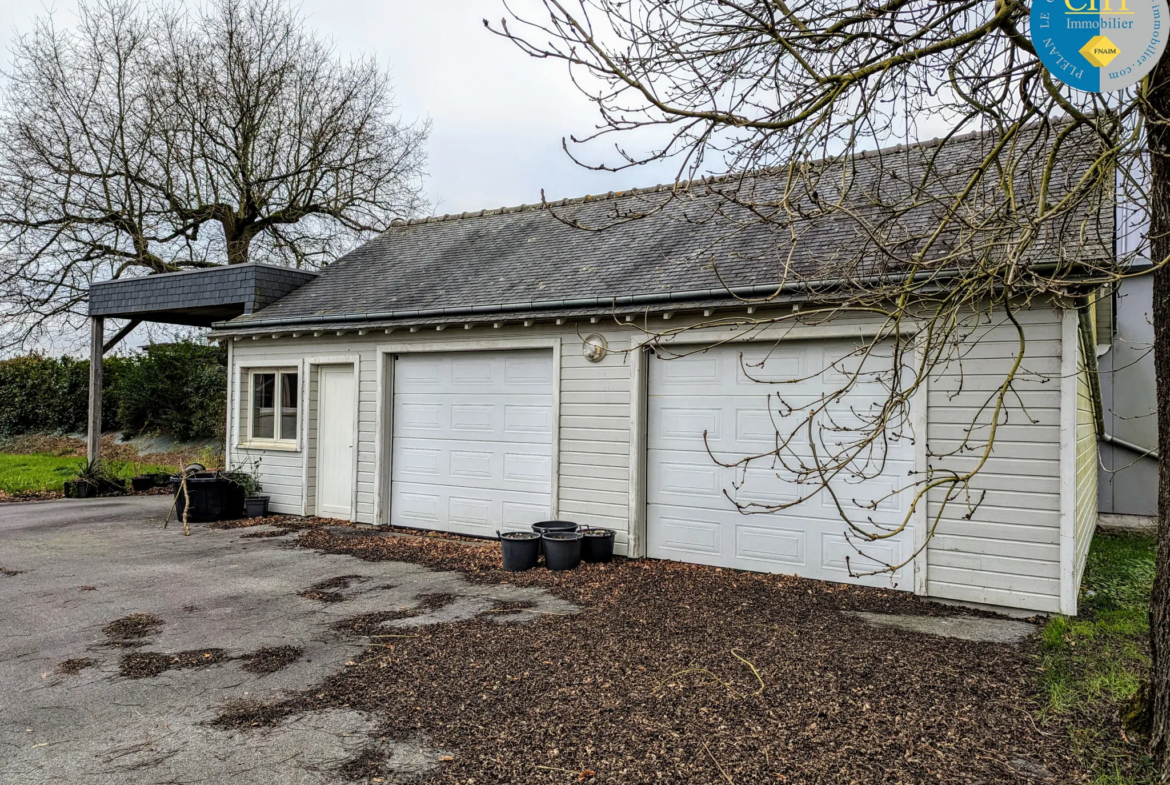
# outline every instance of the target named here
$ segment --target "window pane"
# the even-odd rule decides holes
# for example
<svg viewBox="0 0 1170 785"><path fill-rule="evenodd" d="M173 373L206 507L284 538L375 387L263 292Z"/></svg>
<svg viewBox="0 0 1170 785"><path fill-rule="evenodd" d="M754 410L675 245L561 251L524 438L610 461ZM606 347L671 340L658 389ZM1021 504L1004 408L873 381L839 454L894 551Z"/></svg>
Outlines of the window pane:
<svg viewBox="0 0 1170 785"><path fill-rule="evenodd" d="M281 378L281 431L280 438L288 440L295 440L297 429L298 391L298 373L282 373Z"/></svg>
<svg viewBox="0 0 1170 785"><path fill-rule="evenodd" d="M274 416L275 398L275 374L253 374L253 416L252 437L263 439L272 439L275 435L275 420Z"/></svg>

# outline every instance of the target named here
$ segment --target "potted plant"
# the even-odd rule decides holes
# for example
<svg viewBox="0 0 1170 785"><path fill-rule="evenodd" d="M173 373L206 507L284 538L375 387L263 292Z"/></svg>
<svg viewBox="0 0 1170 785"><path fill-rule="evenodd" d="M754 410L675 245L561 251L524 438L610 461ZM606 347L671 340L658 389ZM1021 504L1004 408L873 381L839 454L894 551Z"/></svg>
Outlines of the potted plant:
<svg viewBox="0 0 1170 785"><path fill-rule="evenodd" d="M101 494L124 493L126 488L124 482L109 474L104 465L99 461L87 461L78 471L73 480L64 483L64 491L67 498L87 498Z"/></svg>
<svg viewBox="0 0 1170 785"><path fill-rule="evenodd" d="M243 461L238 464L242 467L230 473L230 479L237 487L243 496L244 515L249 518L264 517L268 515L269 496L260 494L262 487L259 478L259 472L260 458L249 461Z"/></svg>

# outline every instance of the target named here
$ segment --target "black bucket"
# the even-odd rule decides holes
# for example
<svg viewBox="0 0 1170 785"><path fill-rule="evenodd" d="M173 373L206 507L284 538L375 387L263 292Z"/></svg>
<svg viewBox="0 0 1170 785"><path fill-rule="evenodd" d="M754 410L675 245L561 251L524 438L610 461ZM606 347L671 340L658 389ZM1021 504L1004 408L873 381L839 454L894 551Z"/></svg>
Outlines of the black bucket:
<svg viewBox="0 0 1170 785"><path fill-rule="evenodd" d="M590 563L606 563L611 561L613 556L615 539L616 534L614 530L602 528L589 528L581 531L582 537L581 556L583 561Z"/></svg>
<svg viewBox="0 0 1170 785"><path fill-rule="evenodd" d="M537 564L541 539L541 535L533 532L508 532L499 535L501 544L504 570L518 572L534 568Z"/></svg>
<svg viewBox="0 0 1170 785"><path fill-rule="evenodd" d="M542 535L548 532L558 531L559 532L573 532L577 531L579 527L576 523L565 521L543 521L531 525L533 531ZM539 551L542 556L545 553L543 540L540 540Z"/></svg>
<svg viewBox="0 0 1170 785"><path fill-rule="evenodd" d="M539 534L544 534L548 532L574 532L578 530L578 524L566 521L545 521L532 524L532 530Z"/></svg>
<svg viewBox="0 0 1170 785"><path fill-rule="evenodd" d="M543 534L542 539L545 556L545 564L548 569L556 571L573 569L579 565L581 560L581 545L582 537L578 532L564 531L553 531Z"/></svg>

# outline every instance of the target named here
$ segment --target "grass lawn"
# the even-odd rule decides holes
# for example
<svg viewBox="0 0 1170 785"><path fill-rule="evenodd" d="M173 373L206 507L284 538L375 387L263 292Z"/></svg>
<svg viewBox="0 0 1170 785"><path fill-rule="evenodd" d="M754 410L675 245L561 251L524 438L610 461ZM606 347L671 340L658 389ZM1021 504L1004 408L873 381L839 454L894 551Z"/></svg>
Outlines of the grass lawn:
<svg viewBox="0 0 1170 785"><path fill-rule="evenodd" d="M41 454L18 454L0 453L0 491L12 496L33 495L48 492L61 492L64 482L72 478L85 462L83 457L64 457ZM173 471L175 467L161 467L150 464L125 461L111 461L106 464L108 470L119 478L128 479L139 472Z"/></svg>
<svg viewBox="0 0 1170 785"><path fill-rule="evenodd" d="M1097 533L1092 544L1079 598L1079 617L1053 617L1043 631L1043 660L1041 673L1045 702L1042 715L1071 721L1073 741L1095 774L1094 785L1134 785L1151 782L1142 739L1126 739L1119 717L1129 700L1136 694L1148 667L1148 613L1155 561L1155 539L1148 535Z"/></svg>

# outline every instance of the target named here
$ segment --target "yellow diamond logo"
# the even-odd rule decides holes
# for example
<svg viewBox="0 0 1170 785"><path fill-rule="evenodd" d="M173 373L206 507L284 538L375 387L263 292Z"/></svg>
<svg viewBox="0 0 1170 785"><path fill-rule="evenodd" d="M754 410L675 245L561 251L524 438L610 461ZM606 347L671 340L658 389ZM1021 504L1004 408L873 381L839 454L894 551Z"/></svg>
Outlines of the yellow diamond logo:
<svg viewBox="0 0 1170 785"><path fill-rule="evenodd" d="M1107 66L1120 52L1119 48L1103 35L1097 35L1088 41L1079 51L1090 63L1099 68Z"/></svg>

